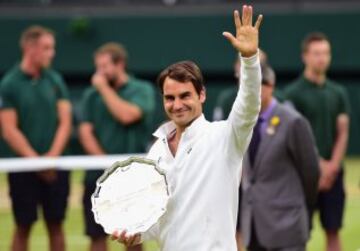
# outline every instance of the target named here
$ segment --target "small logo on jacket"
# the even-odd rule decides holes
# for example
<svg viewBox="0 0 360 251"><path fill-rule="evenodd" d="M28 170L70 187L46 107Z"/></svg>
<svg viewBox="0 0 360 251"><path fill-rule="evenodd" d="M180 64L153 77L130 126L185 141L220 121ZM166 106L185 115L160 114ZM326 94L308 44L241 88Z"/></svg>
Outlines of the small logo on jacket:
<svg viewBox="0 0 360 251"><path fill-rule="evenodd" d="M188 153L189 155L192 150L192 147L188 148L190 149L187 149L186 153L187 151L187 155Z"/></svg>

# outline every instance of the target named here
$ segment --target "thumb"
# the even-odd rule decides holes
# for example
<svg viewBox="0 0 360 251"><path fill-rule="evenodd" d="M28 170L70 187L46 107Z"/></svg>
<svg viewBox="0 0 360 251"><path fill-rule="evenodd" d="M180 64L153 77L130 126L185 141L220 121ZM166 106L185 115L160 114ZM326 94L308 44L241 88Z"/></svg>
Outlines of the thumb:
<svg viewBox="0 0 360 251"><path fill-rule="evenodd" d="M235 45L237 41L235 37L229 32L224 32L222 33L225 38L235 47Z"/></svg>

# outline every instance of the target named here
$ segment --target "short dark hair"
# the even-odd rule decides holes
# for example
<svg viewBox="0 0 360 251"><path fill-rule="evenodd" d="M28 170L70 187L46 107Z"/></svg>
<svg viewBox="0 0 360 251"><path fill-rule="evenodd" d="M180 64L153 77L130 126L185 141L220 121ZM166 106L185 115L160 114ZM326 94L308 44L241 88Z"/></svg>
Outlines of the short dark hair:
<svg viewBox="0 0 360 251"><path fill-rule="evenodd" d="M38 25L32 25L23 31L20 38L20 47L23 48L24 48L25 44L29 42L34 42L38 40L41 36L46 35L50 35L55 36L55 33L51 30L42 26Z"/></svg>
<svg viewBox="0 0 360 251"><path fill-rule="evenodd" d="M308 49L310 44L314 42L322 41L326 41L329 42L329 40L327 36L324 33L320 32L313 32L308 34L307 34L303 40L301 45L302 53L308 52L307 51Z"/></svg>
<svg viewBox="0 0 360 251"><path fill-rule="evenodd" d="M125 48L122 44L114 42L110 42L106 43L100 47L95 51L94 56L95 57L100 54L109 54L113 63L116 64L120 62L124 62L126 63L128 55L128 54Z"/></svg>
<svg viewBox="0 0 360 251"><path fill-rule="evenodd" d="M267 63L261 63L262 80L262 84L267 85L275 85L276 80L276 76L274 71L271 66Z"/></svg>
<svg viewBox="0 0 360 251"><path fill-rule="evenodd" d="M190 61L182 61L173 64L169 66L160 73L157 80L158 86L162 94L163 94L163 87L165 79L168 77L175 80L183 83L188 82L192 82L193 85L198 95L203 90L205 90L204 81L204 79L200 69L194 62Z"/></svg>

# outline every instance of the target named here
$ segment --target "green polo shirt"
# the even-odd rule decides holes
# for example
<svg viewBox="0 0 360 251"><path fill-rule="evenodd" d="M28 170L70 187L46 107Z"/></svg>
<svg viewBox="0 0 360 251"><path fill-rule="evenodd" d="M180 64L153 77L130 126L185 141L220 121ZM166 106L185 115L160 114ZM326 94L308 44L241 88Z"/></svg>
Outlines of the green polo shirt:
<svg viewBox="0 0 360 251"><path fill-rule="evenodd" d="M81 108L82 118L81 117L82 122L88 122L92 124L94 129L94 133L100 145L106 153L110 154L133 153L144 153L151 137L151 129L153 114L155 107L155 94L152 85L148 82L132 77L130 77L128 82L124 85L116 90L117 94L123 99L138 106L142 111L143 116L142 119L130 125L124 125L112 116L98 91L92 86L87 89L83 96ZM99 172L88 172L86 176L86 181L93 181L99 174Z"/></svg>
<svg viewBox="0 0 360 251"><path fill-rule="evenodd" d="M319 152L322 157L326 159L330 159L332 154L333 147L335 142L337 133L336 126L338 115L345 113L346 114L350 114L350 109L349 100L345 89L340 85L328 79L326 79L325 83L321 86L311 82L303 76L302 76L284 89L284 95L287 100L291 101L297 110L307 118L311 125L316 141Z"/></svg>
<svg viewBox="0 0 360 251"><path fill-rule="evenodd" d="M17 64L9 71L5 75L1 81L0 86L1 104L0 108L4 109L11 108L17 110L18 126L34 149L41 154L46 153L50 148L54 138L58 125L57 101L69 98L68 91L64 82L60 74L51 69L45 69L41 72L41 76L37 79L35 79L23 72ZM9 156L16 156L13 151Z"/></svg>

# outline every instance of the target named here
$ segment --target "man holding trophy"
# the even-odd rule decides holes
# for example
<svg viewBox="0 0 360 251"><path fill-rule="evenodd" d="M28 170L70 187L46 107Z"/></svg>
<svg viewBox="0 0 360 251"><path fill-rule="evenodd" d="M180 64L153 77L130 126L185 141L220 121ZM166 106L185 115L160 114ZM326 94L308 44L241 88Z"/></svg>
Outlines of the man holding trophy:
<svg viewBox="0 0 360 251"><path fill-rule="evenodd" d="M238 52L241 62L241 72L240 87L231 112L227 120L211 123L204 118L202 106L206 98L205 88L200 70L193 62L189 61L178 62L168 67L159 75L158 82L163 98L164 109L170 121L159 128L154 134L157 138L147 157L155 162L164 171L168 185L169 197L165 214L149 229L142 233L135 233L124 228L120 228L112 233L112 238L128 246L137 244L144 240L156 239L162 251L183 251L187 250L204 251L214 250L231 251L237 250L235 238L238 201L238 189L240 181L241 167L243 156L249 144L260 109L261 74L258 51L258 33L262 18L261 14L252 26L253 12L252 7L244 5L242 9L242 16L235 10L234 15L236 30L236 37L228 32L222 33Z"/></svg>

